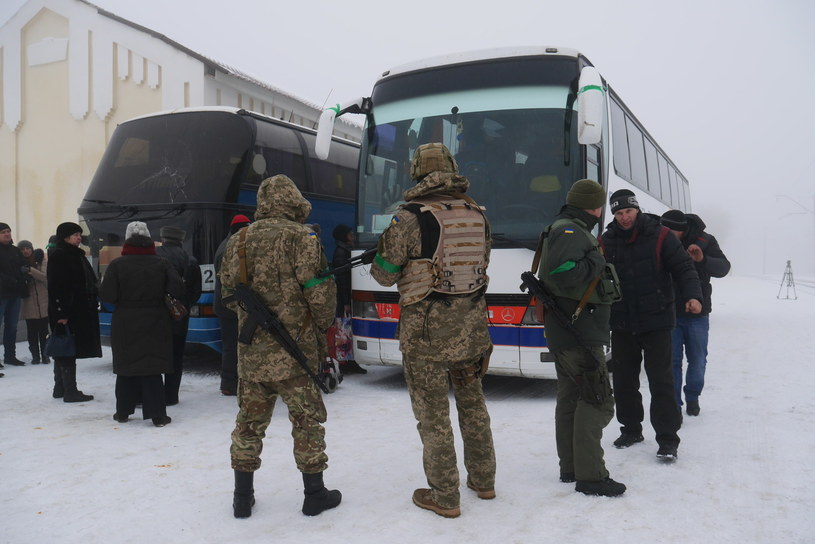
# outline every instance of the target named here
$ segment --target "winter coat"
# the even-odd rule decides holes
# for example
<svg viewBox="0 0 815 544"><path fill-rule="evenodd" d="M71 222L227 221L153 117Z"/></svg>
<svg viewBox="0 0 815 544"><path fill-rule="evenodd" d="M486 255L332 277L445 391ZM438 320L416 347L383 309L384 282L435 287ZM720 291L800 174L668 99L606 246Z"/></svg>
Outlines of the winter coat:
<svg viewBox="0 0 815 544"><path fill-rule="evenodd" d="M701 301L702 294L698 276L691 259L679 241L667 228L660 225L659 219L647 214L639 213L633 227L627 231L621 228L616 221L612 221L600 238L606 260L615 265L622 289L622 300L613 304L611 311L611 330L638 333L673 329L676 319L673 280L678 288L677 296L683 304L692 298Z"/></svg>
<svg viewBox="0 0 815 544"><path fill-rule="evenodd" d="M231 234L222 241L216 250L214 258L215 278L215 287L213 301L213 309L216 315L222 319L237 319L236 313L223 304L222 287L220 276L220 272L224 253Z"/></svg>
<svg viewBox="0 0 815 544"><path fill-rule="evenodd" d="M689 226L681 241L685 250L692 244L699 246L704 255L703 261L694 263L700 282L703 294L702 303L702 312L698 314L687 313L683 304L678 300L676 305L677 315L684 317L698 317L708 315L712 312L712 294L711 277L720 278L725 276L730 272L731 264L720 248L718 242L714 236L706 232L704 222L696 214L686 214Z"/></svg>
<svg viewBox="0 0 815 544"><path fill-rule="evenodd" d="M275 312L291 336L296 339L313 372L317 371L327 350L325 332L334 321L336 289L333 279L315 277L328 265L319 238L312 229L303 224L312 207L290 179L284 175L276 175L263 181L258 191L255 222L241 231L245 233L245 262L248 285L270 310ZM280 381L304 375L305 371L268 331L258 328L254 333L250 344L238 343L238 374L241 379L254 382ZM222 297L226 298L232 295L235 286L241 283L240 233L229 238L221 266ZM240 330L247 324L247 313L233 301L228 306L237 312Z"/></svg>
<svg viewBox="0 0 815 544"><path fill-rule="evenodd" d="M572 292L573 296L555 296L558 306L567 317L572 316L589 284L602 273L606 264L602 255L592 242L591 229L598 223L598 218L571 206L565 206L557 219L568 221L556 223L548 233L546 246L548 250L541 261L539 278L555 293ZM585 346L603 346L610 344L609 323L611 307L609 303L588 303L573 325ZM563 350L580 346L575 334L561 323L552 312L546 311L545 316L545 331L548 345L551 350Z"/></svg>
<svg viewBox="0 0 815 544"><path fill-rule="evenodd" d="M28 278L21 270L26 263L19 249L11 243L7 244L0 244L0 298L14 298L23 297L28 294L27 282Z"/></svg>
<svg viewBox="0 0 815 544"><path fill-rule="evenodd" d="M345 306L350 305L352 289L351 276L350 270L335 274L337 288L337 300L336 317L345 317ZM332 260L332 268L336 268L345 265L350 261L352 256L351 247L347 242L341 240L337 240Z"/></svg>
<svg viewBox="0 0 815 544"><path fill-rule="evenodd" d="M96 275L83 250L60 239L49 257L47 272L48 296L48 314L51 330L54 331L58 320L67 319L70 332L75 335L77 358L102 357L100 338L97 295L98 291Z"/></svg>
<svg viewBox="0 0 815 544"><path fill-rule="evenodd" d="M40 319L48 317L48 300L47 277L47 263L44 261L37 265L31 261L29 273L31 278L28 284L29 295L22 299L22 303L20 319Z"/></svg>
<svg viewBox="0 0 815 544"><path fill-rule="evenodd" d="M178 242L165 242L162 246L156 247L156 256L167 259L179 275L184 286L183 295L180 300L188 309L198 302L202 291L202 278L199 263L194 257L188 254ZM173 333L186 335L189 321L189 314L181 320L173 322Z"/></svg>
<svg viewBox="0 0 815 544"><path fill-rule="evenodd" d="M492 345L487 324L487 309L482 290L474 293L458 295L431 295L413 304L400 305L400 320L397 334L400 344L400 351L407 356L427 361L444 362L462 361L474 358L486 352ZM402 207L396 214L378 242L377 254L371 267L371 275L380 285L387 286L395 284L402 278L402 271L409 260L421 258L423 233L416 214ZM429 196L466 192L470 183L465 177L453 173L432 172L405 193L405 200L409 201ZM489 263L491 244L489 224L486 224L485 263ZM429 243L435 247L438 242L438 233L435 239Z"/></svg>
<svg viewBox="0 0 815 544"><path fill-rule="evenodd" d="M125 376L146 376L172 372L172 320L163 300L166 292L181 300L184 295L184 287L180 277L169 261L156 255L153 240L140 235L134 235L125 242L121 257L114 259L106 269L99 295L103 301L115 305L111 326L111 345L113 353L113 370L115 374Z"/></svg>

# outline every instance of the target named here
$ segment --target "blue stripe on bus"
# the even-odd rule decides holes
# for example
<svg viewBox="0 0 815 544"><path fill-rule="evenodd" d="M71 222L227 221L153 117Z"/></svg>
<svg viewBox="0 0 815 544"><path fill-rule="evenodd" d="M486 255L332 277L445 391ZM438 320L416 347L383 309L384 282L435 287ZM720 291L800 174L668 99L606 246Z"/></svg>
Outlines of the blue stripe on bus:
<svg viewBox="0 0 815 544"><path fill-rule="evenodd" d="M542 348L547 346L542 327L491 326L490 326L489 331L493 344L507 346L518 346L526 348ZM354 318L352 322L352 332L356 336L385 339L396 339L397 322L360 319Z"/></svg>

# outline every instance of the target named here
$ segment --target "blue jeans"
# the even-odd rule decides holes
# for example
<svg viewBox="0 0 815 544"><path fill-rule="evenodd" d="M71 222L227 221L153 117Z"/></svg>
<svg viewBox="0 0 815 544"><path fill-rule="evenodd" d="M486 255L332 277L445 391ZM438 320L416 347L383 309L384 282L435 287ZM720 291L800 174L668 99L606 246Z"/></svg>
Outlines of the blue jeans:
<svg viewBox="0 0 815 544"><path fill-rule="evenodd" d="M675 391L677 404L682 407L683 361L683 351L688 363L685 378L684 392L686 401L697 402L704 386L704 381L708 350L709 322L709 315L695 317L677 317L676 326L672 332L672 352Z"/></svg>
<svg viewBox="0 0 815 544"><path fill-rule="evenodd" d="M4 298L0 299L0 325L4 325L3 330L4 361L9 361L16 358L16 343L17 329L20 313L22 300L19 296L12 298Z"/></svg>

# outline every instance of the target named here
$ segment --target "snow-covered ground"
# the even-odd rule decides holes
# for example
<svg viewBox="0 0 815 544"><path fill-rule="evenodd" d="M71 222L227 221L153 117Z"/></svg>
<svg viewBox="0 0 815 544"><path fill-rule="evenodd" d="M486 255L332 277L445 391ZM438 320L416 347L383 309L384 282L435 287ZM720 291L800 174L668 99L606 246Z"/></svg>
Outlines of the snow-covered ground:
<svg viewBox="0 0 815 544"><path fill-rule="evenodd" d="M79 361L78 380L81 389L96 396L90 403L66 404L51 398L52 366L6 367L0 382L0 542L18 544L47 542L164 543L255 542L420 543L437 542L512 543L545 542L591 543L647 542L658 543L802 543L815 541L815 394L814 352L815 288L798 282L798 300L777 300L777 279L731 277L715 281L707 382L698 418L685 417L678 460L673 466L657 462L653 432L646 421L645 442L623 451L612 447L618 424L609 425L603 440L611 476L629 486L624 496L614 499L582 496L569 484L560 483L554 441L555 382L489 376L485 382L498 458L497 499L485 502L463 487L461 517L450 521L413 506L412 489L424 486L420 445L400 368L370 367L367 376L349 376L335 393L327 396L328 486L344 492L340 507L310 519L301 514L302 481L293 463L289 421L280 402L265 441L262 469L255 476L256 504L251 519L234 520L231 509L232 477L227 449L236 411L235 399L219 395L217 376L203 372L185 374L179 406L168 408L174 422L163 429L136 418L124 424L114 422L114 382L108 349L102 359ZM25 343L19 343L19 354L28 355Z"/></svg>

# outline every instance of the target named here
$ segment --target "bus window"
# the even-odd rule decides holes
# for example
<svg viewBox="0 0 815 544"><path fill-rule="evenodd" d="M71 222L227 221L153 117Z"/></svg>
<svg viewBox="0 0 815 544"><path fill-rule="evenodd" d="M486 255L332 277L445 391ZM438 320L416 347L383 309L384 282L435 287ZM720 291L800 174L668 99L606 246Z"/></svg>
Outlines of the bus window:
<svg viewBox="0 0 815 544"><path fill-rule="evenodd" d="M661 192L662 196L661 200L670 207L672 207L672 196L671 189L672 189L668 173L668 166L667 161L663 155L659 152L658 157L658 164L660 175L660 182L662 190Z"/></svg>
<svg viewBox="0 0 815 544"><path fill-rule="evenodd" d="M631 180L633 184L642 189L648 190L646 163L644 152L643 136L640 130L631 119L626 116L626 123L631 164Z"/></svg>
<svg viewBox="0 0 815 544"><path fill-rule="evenodd" d="M655 146L647 137L644 141L648 186L649 192L659 199L663 198L657 159L657 152Z"/></svg>
<svg viewBox="0 0 815 544"><path fill-rule="evenodd" d="M625 114L619 105L613 100L610 101L613 145L613 162L617 175L627 180L631 181L631 169L626 129Z"/></svg>
<svg viewBox="0 0 815 544"><path fill-rule="evenodd" d="M307 179L302 149L294 131L290 128L269 123L256 123L257 129L256 148L263 156L266 162L266 171L261 180L274 175L281 174L288 176L302 192L307 192L311 189L307 185Z"/></svg>

